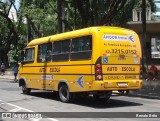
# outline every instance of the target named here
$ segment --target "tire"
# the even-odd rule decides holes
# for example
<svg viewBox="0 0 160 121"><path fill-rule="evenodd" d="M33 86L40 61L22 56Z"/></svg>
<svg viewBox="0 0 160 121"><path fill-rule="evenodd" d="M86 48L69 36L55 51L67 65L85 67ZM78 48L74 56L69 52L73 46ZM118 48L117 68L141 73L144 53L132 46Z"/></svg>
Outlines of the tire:
<svg viewBox="0 0 160 121"><path fill-rule="evenodd" d="M59 98L59 94L58 91L54 91L53 94L55 98Z"/></svg>
<svg viewBox="0 0 160 121"><path fill-rule="evenodd" d="M107 91L102 94L93 94L93 98L97 101L108 101L110 98L112 94L112 91Z"/></svg>
<svg viewBox="0 0 160 121"><path fill-rule="evenodd" d="M31 91L31 89L26 87L26 84L25 84L23 85L22 86L22 90L23 94L29 95Z"/></svg>
<svg viewBox="0 0 160 121"><path fill-rule="evenodd" d="M95 100L97 101L101 99L100 96L100 95L93 94L94 101Z"/></svg>
<svg viewBox="0 0 160 121"><path fill-rule="evenodd" d="M74 101L75 97L75 93L69 92L68 86L65 84L61 84L59 88L59 97L61 101L67 103L73 101Z"/></svg>
<svg viewBox="0 0 160 121"><path fill-rule="evenodd" d="M123 95L128 95L129 94L129 90L119 90L118 92Z"/></svg>

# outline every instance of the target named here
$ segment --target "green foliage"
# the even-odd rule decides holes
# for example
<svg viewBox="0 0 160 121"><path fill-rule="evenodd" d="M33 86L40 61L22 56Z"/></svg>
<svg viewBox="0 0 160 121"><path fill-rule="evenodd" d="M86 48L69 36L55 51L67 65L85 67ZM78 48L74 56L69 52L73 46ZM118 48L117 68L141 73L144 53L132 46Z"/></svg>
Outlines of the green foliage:
<svg viewBox="0 0 160 121"><path fill-rule="evenodd" d="M9 62L10 63L12 63L21 61L22 56L21 58L21 52L24 48L26 44L26 40L23 40L23 38L19 38L19 40L17 46L13 45L12 43L11 48L12 49L8 52Z"/></svg>
<svg viewBox="0 0 160 121"><path fill-rule="evenodd" d="M127 22L130 21L132 21L132 11L134 7L135 9L136 5L137 7L138 1L134 0L128 0L125 5L122 9L122 10L118 12L120 13L116 15L112 22L112 25L117 26L125 27Z"/></svg>
<svg viewBox="0 0 160 121"><path fill-rule="evenodd" d="M36 27L36 30L43 33L43 37L44 36L50 35L56 33L56 17L53 13L52 9L50 8L48 4L45 4L45 1L41 0L40 2L35 0L33 1L25 0L21 2L21 6L19 10L19 12L20 16L25 17L27 16L31 21L33 23L32 28L32 33L34 33L34 37L38 37L38 35L34 29L33 31L33 26L35 30Z"/></svg>
<svg viewBox="0 0 160 121"><path fill-rule="evenodd" d="M146 0L146 7L151 7L151 11L154 12L155 12L156 8L155 3L154 5L154 0ZM136 3L134 8L137 9L138 8L142 8L142 0L136 0Z"/></svg>
<svg viewBox="0 0 160 121"><path fill-rule="evenodd" d="M27 42L27 37L30 37L32 39L39 37L42 35L45 36L51 35L59 32L61 26L66 32L74 29L78 29L90 26L110 25L117 26L125 26L126 22L132 19L132 10L135 8L141 8L142 0L20 0L20 7L17 12L18 16L18 20L16 23L8 18L8 14L12 4L16 1L14 0L8 0L4 1L0 0L0 39L1 37L0 46L0 56L4 52L9 55L9 61L14 62L12 61L17 61L21 58L20 55L20 51L26 46ZM153 13L155 10L154 0L147 0L147 6L150 6ZM26 34L28 31L28 35ZM64 26L60 25L63 24Z"/></svg>

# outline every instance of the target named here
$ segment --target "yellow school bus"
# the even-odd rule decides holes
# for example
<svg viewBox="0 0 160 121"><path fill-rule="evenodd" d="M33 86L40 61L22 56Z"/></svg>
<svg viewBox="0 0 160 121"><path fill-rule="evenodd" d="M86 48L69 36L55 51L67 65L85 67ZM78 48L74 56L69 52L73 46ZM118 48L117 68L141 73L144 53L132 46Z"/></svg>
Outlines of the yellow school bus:
<svg viewBox="0 0 160 121"><path fill-rule="evenodd" d="M104 98L108 100L114 90L122 91L126 91L131 90L140 89L142 85L142 80L140 80L140 73L141 51L140 41L138 35L134 31L123 28L104 26L98 27L91 27L73 31L54 35L36 39L33 40L26 46L24 54L24 61L20 64L19 71L19 86L22 86L22 90L24 94L30 94L30 91L36 89L52 91L56 94L58 94L61 101L66 102L73 101L77 95L85 94L87 95L91 94L96 99Z"/></svg>

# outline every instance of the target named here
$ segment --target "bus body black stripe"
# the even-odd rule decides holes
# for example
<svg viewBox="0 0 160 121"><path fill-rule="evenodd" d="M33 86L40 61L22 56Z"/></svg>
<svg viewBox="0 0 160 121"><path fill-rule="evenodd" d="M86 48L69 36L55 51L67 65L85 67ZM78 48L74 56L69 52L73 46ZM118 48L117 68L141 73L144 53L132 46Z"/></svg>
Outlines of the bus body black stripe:
<svg viewBox="0 0 160 121"><path fill-rule="evenodd" d="M48 65L45 67L50 67L59 66L88 66L86 65L90 66L94 66L96 64L77 64L73 65ZM135 66L139 65L140 67L140 64L133 64L135 65L131 64L102 64L102 66L113 65L123 65L121 66L126 65L130 65ZM41 66L21 66L24 67L44 67L43 65Z"/></svg>
<svg viewBox="0 0 160 121"><path fill-rule="evenodd" d="M93 75L93 76L96 74L77 74L79 73L74 74L60 73L19 73L22 74L37 75ZM113 73L110 73L106 74L102 74L105 75L139 75L139 73L121 73L115 74L117 73L111 74Z"/></svg>

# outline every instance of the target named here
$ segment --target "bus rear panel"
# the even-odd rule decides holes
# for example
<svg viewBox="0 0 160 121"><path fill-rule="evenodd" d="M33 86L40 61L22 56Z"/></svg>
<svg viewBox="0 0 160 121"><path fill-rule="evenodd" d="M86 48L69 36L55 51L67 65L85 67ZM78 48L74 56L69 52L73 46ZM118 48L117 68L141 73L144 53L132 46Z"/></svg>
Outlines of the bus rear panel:
<svg viewBox="0 0 160 121"><path fill-rule="evenodd" d="M130 30L124 29L119 29L113 28L107 29L105 28L100 30L97 34L98 34L98 38L97 42L101 44L98 45L100 46L99 51L100 55L97 59L94 66L94 70L92 70L95 74L95 81L93 81L93 89L96 90L123 90L140 89L142 85L142 81L140 79L140 72L141 52L141 48L139 39L137 34L134 32Z"/></svg>

